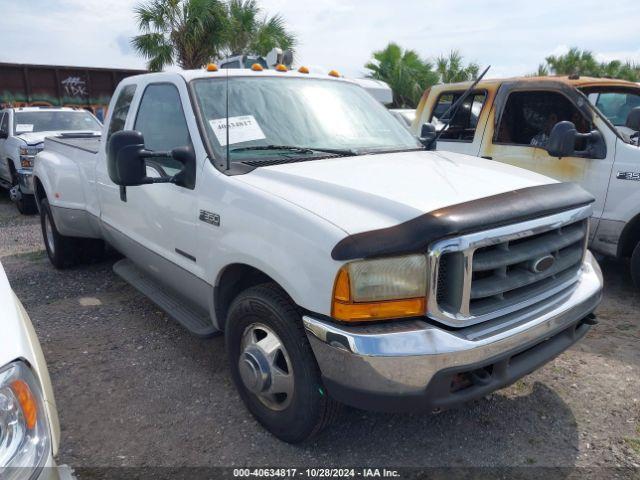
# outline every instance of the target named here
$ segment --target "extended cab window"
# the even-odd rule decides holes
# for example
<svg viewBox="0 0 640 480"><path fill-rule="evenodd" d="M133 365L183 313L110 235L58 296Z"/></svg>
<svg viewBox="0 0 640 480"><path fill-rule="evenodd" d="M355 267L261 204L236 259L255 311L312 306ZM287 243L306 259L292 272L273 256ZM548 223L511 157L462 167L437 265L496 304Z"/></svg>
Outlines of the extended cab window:
<svg viewBox="0 0 640 480"><path fill-rule="evenodd" d="M169 151L174 148L192 145L186 120L182 107L179 92L173 84L151 84L145 90L139 106L134 128L143 134L146 148L155 151ZM156 169L161 176L173 176L182 169L182 164L174 159L160 158L153 158L148 160L147 164L151 167Z"/></svg>
<svg viewBox="0 0 640 480"><path fill-rule="evenodd" d="M478 92L469 96L458 109L447 128L439 138L443 140L448 140L472 142L474 138L480 114L484 105L486 98L486 92ZM434 124L437 128L441 127L447 121L444 117L451 106L459 99L463 92L451 92L441 94L435 106L429 121Z"/></svg>
<svg viewBox="0 0 640 480"><path fill-rule="evenodd" d="M128 85L123 88L118 97L113 110L106 141L108 141L112 134L124 129L126 120L132 101L136 89L136 85Z"/></svg>
<svg viewBox="0 0 640 480"><path fill-rule="evenodd" d="M528 91L526 92L513 92L509 96L500 120L500 124L495 135L495 143L529 146L545 148L547 144L551 130L560 121L572 121L580 133L587 133L592 130L593 126L573 104L568 98L558 92L544 91ZM578 144L576 149L580 149Z"/></svg>

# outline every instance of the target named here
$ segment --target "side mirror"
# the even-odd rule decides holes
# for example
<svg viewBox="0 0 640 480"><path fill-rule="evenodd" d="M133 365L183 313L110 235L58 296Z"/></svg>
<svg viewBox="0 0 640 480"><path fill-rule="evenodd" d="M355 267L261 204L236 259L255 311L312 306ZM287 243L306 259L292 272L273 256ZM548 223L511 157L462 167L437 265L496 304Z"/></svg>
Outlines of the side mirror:
<svg viewBox="0 0 640 480"><path fill-rule="evenodd" d="M436 128L433 124L429 123L422 124L419 141L424 145L427 150L436 150L436 146L437 133Z"/></svg>
<svg viewBox="0 0 640 480"><path fill-rule="evenodd" d="M114 183L121 186L133 186L145 184L146 177L146 164L142 153L145 152L144 139L142 133L135 131L128 131L124 130L114 133L111 137L107 146L107 167L109 176Z"/></svg>
<svg viewBox="0 0 640 480"><path fill-rule="evenodd" d="M550 134L547 144L547 150L550 156L559 157L559 158L573 156L575 151L575 144L578 133L574 124L568 121L561 121L554 126Z"/></svg>
<svg viewBox="0 0 640 480"><path fill-rule="evenodd" d="M631 129L634 131L640 131L640 107L634 107L630 112L627 117L625 125L626 127Z"/></svg>
<svg viewBox="0 0 640 480"><path fill-rule="evenodd" d="M588 133L579 133L573 123L568 121L561 121L554 126L549 137L546 148L550 156L561 158L573 156L596 159L602 159L606 158L606 143L602 135L598 130L594 130ZM576 151L576 141L581 140L584 150Z"/></svg>

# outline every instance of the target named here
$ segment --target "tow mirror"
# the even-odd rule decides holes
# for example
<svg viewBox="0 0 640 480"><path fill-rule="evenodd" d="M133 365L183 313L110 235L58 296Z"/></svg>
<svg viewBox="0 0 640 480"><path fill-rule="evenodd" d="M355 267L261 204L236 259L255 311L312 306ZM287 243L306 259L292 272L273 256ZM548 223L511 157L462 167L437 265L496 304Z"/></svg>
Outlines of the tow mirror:
<svg viewBox="0 0 640 480"><path fill-rule="evenodd" d="M107 151L107 164L109 176L114 183L121 186L133 186L145 184L146 174L146 163L142 154L145 150L143 134L137 131L128 131L124 130L119 132L114 133L109 140Z"/></svg>
<svg viewBox="0 0 640 480"><path fill-rule="evenodd" d="M561 121L554 126L550 134L547 144L547 150L550 156L559 157L559 158L573 156L575 151L575 145L578 132L574 124L568 121Z"/></svg>
<svg viewBox="0 0 640 480"><path fill-rule="evenodd" d="M424 145L427 150L436 150L436 143L437 135L436 128L433 124L429 123L422 124L419 141Z"/></svg>
<svg viewBox="0 0 640 480"><path fill-rule="evenodd" d="M625 126L637 132L640 131L640 107L634 107L630 112L627 117Z"/></svg>
<svg viewBox="0 0 640 480"><path fill-rule="evenodd" d="M550 156L561 158L566 157L577 156L585 158L602 159L606 158L606 143L602 135L598 130L594 130L588 133L579 133L573 123L568 121L561 121L554 126L550 134L546 149ZM576 141L583 140L584 150L576 151Z"/></svg>
<svg viewBox="0 0 640 480"><path fill-rule="evenodd" d="M193 189L195 185L195 166L196 160L193 148L189 146L179 147L169 151L154 151L146 149L142 133L137 131L120 131L112 135L108 143L107 156L108 172L112 181L121 187L142 185L156 183L173 183ZM176 175L157 178L146 176L147 158L173 158L184 166Z"/></svg>

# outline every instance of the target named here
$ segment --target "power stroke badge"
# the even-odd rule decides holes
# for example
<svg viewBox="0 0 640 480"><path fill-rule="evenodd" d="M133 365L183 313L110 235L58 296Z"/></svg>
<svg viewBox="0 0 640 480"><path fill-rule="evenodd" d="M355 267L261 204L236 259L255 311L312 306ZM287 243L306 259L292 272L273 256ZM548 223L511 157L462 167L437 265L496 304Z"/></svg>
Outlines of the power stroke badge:
<svg viewBox="0 0 640 480"><path fill-rule="evenodd" d="M210 212L204 210L200 210L199 219L200 220L206 223L212 224L212 225L216 226L220 226L220 217L218 214Z"/></svg>

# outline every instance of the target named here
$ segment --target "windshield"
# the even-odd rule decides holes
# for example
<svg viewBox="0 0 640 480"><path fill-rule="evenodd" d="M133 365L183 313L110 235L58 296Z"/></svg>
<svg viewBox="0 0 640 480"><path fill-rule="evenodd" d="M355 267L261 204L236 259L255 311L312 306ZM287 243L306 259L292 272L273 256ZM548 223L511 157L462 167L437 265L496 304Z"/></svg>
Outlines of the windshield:
<svg viewBox="0 0 640 480"><path fill-rule="evenodd" d="M101 131L101 125L92 115L85 111L51 111L43 110L41 111L30 111L16 112L14 119L14 134L18 135L22 133L53 131Z"/></svg>
<svg viewBox="0 0 640 480"><path fill-rule="evenodd" d="M331 154L331 150L356 154L421 148L419 142L378 102L359 86L345 82L310 78L230 77L228 81L229 95L229 138L230 162L237 162L278 157L304 157ZM206 79L194 80L194 91L210 146L217 158L225 158L225 147L227 142L226 121L226 97L227 79ZM253 147L285 146L290 148L274 149L261 149ZM294 151L289 147L301 147Z"/></svg>
<svg viewBox="0 0 640 480"><path fill-rule="evenodd" d="M599 90L595 91L585 91L591 103L599 109L603 115L607 117L611 123L617 127L625 127L627 118L631 110L636 107L640 107L640 90Z"/></svg>

